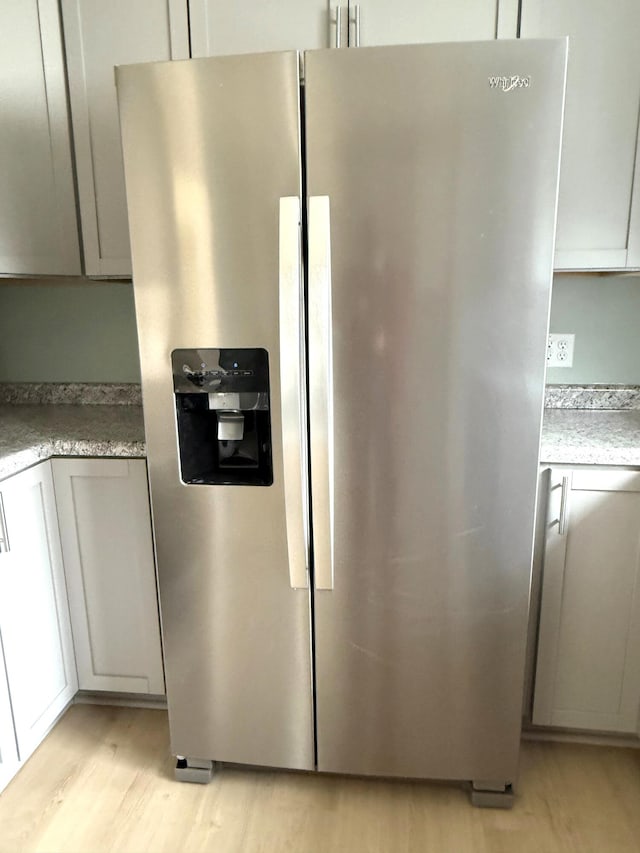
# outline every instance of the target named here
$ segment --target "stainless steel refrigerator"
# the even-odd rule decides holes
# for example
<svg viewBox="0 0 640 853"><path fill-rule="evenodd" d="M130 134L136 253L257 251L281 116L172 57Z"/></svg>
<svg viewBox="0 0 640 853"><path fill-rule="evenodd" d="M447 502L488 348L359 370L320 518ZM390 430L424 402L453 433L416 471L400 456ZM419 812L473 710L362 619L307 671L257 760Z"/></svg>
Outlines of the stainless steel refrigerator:
<svg viewBox="0 0 640 853"><path fill-rule="evenodd" d="M537 476L566 64L566 41L485 42L280 53L128 66L117 71L129 214L149 472L158 568L172 750L187 777L205 776L212 760L353 774L469 780L481 791L508 792L517 774Z"/></svg>

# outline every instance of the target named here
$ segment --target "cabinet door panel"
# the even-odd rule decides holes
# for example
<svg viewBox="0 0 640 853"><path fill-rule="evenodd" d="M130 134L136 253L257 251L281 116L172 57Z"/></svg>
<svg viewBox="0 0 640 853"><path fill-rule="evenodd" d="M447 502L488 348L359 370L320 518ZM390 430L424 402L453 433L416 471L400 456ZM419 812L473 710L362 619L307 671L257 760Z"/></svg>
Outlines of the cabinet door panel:
<svg viewBox="0 0 640 853"><path fill-rule="evenodd" d="M633 255L638 252L639 212L633 222L633 232L629 233L630 215L636 158L640 91L640 52L636 43L640 28L640 4L635 0L618 0L614 9L608 0L523 0L520 36L524 38L570 36L570 42L556 250L556 268L619 268L640 263Z"/></svg>
<svg viewBox="0 0 640 853"><path fill-rule="evenodd" d="M605 731L636 732L640 706L640 474L636 472L570 471L558 469L552 472L550 509L548 517L537 671L533 723ZM565 532L560 533L562 479L567 477L565 485Z"/></svg>
<svg viewBox="0 0 640 853"><path fill-rule="evenodd" d="M3 648L0 635L0 793L16 772L19 765L16 742L5 668ZM0 571L2 571L4 555L0 555Z"/></svg>
<svg viewBox="0 0 640 853"><path fill-rule="evenodd" d="M41 740L48 729L76 693L77 686L63 566L59 543L56 514L50 463L45 462L0 484L10 545L10 552L1 556L5 564L0 576L0 625L20 760L24 761Z"/></svg>
<svg viewBox="0 0 640 853"><path fill-rule="evenodd" d="M113 66L120 64L189 58L186 4L177 0L147 0L143 3L132 3L128 0L62 0L65 35L84 253L85 271L90 276L131 276L131 267L125 189Z"/></svg>
<svg viewBox="0 0 640 853"><path fill-rule="evenodd" d="M335 4L325 0L249 0L243 3L228 2L228 0L189 0L189 13L192 57L200 57L271 51L300 50L328 47L335 42ZM343 2L346 19L347 3Z"/></svg>
<svg viewBox="0 0 640 853"><path fill-rule="evenodd" d="M146 463L142 460L69 459L53 461L60 528L67 577L80 689L164 694L164 681L159 628L157 597L146 474Z"/></svg>
<svg viewBox="0 0 640 853"><path fill-rule="evenodd" d="M502 37L516 37L517 6L508 0L503 0L500 4L495 0L450 0L444 3L439 0L397 0L393 4L383 0L364 0L359 3L350 2L349 16L350 20L349 43L354 46L356 40L355 23L356 9L359 9L359 46L486 40L494 39L498 31ZM502 15L499 27L499 10Z"/></svg>
<svg viewBox="0 0 640 853"><path fill-rule="evenodd" d="M77 274L81 271L68 120L62 40L56 0L5 0L0 5L0 210L0 274Z"/></svg>

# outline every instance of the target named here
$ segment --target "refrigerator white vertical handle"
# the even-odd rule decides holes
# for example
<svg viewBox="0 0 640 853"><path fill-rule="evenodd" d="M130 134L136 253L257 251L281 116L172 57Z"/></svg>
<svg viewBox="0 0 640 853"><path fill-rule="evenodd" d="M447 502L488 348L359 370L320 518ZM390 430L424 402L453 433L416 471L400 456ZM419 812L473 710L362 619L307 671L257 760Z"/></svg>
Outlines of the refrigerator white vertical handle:
<svg viewBox="0 0 640 853"><path fill-rule="evenodd" d="M285 501L285 512L290 584L292 588L308 588L308 520L306 432L305 427L303 308L301 282L301 207L299 197L284 197L280 199L279 216L279 319L281 410L283 449L283 473Z"/></svg>
<svg viewBox="0 0 640 853"><path fill-rule="evenodd" d="M313 196L309 198L308 221L309 363L311 456L312 504L315 585L318 590L331 590L334 586L334 473L333 386L331 283L330 204L328 196Z"/></svg>

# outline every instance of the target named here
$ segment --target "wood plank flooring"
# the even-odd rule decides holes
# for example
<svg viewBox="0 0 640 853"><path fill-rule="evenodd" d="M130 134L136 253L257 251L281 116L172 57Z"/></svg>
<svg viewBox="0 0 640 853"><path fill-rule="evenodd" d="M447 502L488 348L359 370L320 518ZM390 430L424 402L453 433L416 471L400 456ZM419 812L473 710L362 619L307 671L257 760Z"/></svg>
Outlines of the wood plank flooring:
<svg viewBox="0 0 640 853"><path fill-rule="evenodd" d="M224 768L207 787L173 782L166 715L163 711L80 705L73 706L0 797L0 852L37 851L41 853L143 853L147 851L167 853L417 853L551 853L614 853L640 850L640 750L551 743L524 743L519 796L513 811L472 809L465 791L450 785L380 781Z"/></svg>

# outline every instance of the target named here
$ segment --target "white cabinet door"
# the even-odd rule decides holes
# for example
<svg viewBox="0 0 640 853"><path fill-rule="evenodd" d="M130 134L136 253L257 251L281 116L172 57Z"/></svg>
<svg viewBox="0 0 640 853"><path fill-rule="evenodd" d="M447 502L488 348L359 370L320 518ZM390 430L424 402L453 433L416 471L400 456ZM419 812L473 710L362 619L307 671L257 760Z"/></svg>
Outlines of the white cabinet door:
<svg viewBox="0 0 640 853"><path fill-rule="evenodd" d="M57 0L4 0L0 5L0 274L15 275L51 274L80 274L80 259L68 119L62 39Z"/></svg>
<svg viewBox="0 0 640 853"><path fill-rule="evenodd" d="M19 765L13 720L11 710L1 639L0 635L0 793L17 770ZM0 571L2 571L3 557L0 553Z"/></svg>
<svg viewBox="0 0 640 853"><path fill-rule="evenodd" d="M325 48L335 44L336 0L247 0L241 3L227 0L189 0L189 14L192 57L199 57L273 51ZM344 0L343 32L346 46L346 24L347 2Z"/></svg>
<svg viewBox="0 0 640 853"><path fill-rule="evenodd" d="M640 50L637 43L640 30L640 3L636 0L619 0L614 4L606 0L523 0L520 35L524 38L570 36L563 151L562 155L555 267L560 269L640 267L640 191L634 181L638 160L638 122L640 99Z"/></svg>
<svg viewBox="0 0 640 853"><path fill-rule="evenodd" d="M145 460L90 459L59 459L53 461L56 496L68 589L80 689L152 694L164 694L164 684L156 584Z"/></svg>
<svg viewBox="0 0 640 853"><path fill-rule="evenodd" d="M517 37L518 0L416 0L361 0L361 2L349 2L349 46L361 46L487 40L498 37Z"/></svg>
<svg viewBox="0 0 640 853"><path fill-rule="evenodd" d="M0 556L0 627L20 761L24 761L38 744L78 690L63 567L57 524L55 500L50 463L45 462L0 483L9 550Z"/></svg>
<svg viewBox="0 0 640 853"><path fill-rule="evenodd" d="M121 0L62 0L62 4L83 242L85 271L88 276L131 276L131 267L125 189L114 73L114 65L121 64L189 58L186 0L146 0L142 2Z"/></svg>
<svg viewBox="0 0 640 853"><path fill-rule="evenodd" d="M533 717L534 724L580 729L632 733L637 731L640 706L640 471L551 469Z"/></svg>

